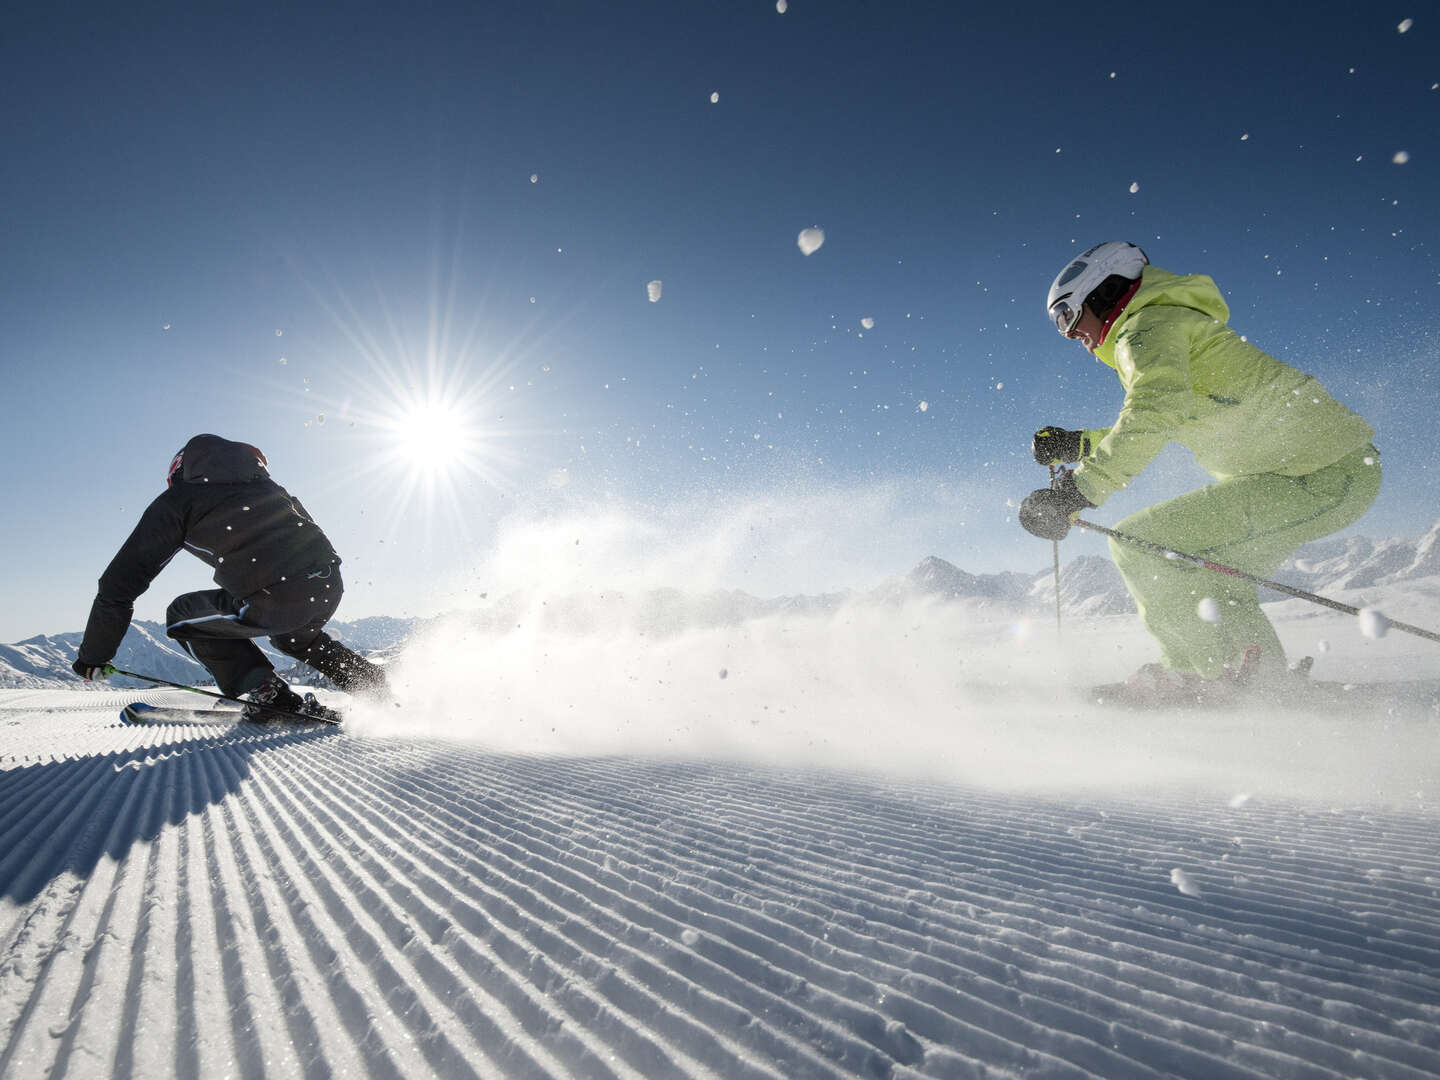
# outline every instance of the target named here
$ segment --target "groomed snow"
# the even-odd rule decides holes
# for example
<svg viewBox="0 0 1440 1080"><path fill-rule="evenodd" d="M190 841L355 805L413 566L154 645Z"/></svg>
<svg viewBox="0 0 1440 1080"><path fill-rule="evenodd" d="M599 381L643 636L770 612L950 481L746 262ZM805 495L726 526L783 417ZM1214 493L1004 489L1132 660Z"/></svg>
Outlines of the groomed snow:
<svg viewBox="0 0 1440 1080"><path fill-rule="evenodd" d="M522 631L464 645L474 664L458 678L431 647L400 663L404 708L356 710L344 731L119 724L122 702L194 703L178 692L0 691L0 1076L809 1077L815 1076L1428 1077L1440 1074L1439 721L1430 705L1250 713L1116 714L1068 692L1083 671L1112 678L1151 656L1131 616L1070 621L1058 643L1051 627L988 624L958 609L897 607L642 639ZM1438 677L1440 647L1398 633L1367 639L1345 617L1279 604L1287 645L1319 655L1317 678ZM1394 618L1425 621L1400 595L1366 598Z"/></svg>

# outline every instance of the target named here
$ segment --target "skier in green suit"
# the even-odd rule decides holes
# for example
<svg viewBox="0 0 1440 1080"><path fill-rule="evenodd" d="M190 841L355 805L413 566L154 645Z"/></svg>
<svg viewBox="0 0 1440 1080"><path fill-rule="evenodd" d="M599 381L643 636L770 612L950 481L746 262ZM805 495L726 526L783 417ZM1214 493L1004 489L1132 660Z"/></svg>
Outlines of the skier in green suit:
<svg viewBox="0 0 1440 1080"><path fill-rule="evenodd" d="M1020 524L1037 536L1058 541L1067 534L1071 518L1125 488L1170 441L1187 446L1216 482L1138 512L1116 526L1118 531L1261 576L1269 576L1299 545L1331 534L1359 520L1379 493L1381 470L1370 424L1330 396L1317 380L1254 347L1228 327L1229 308L1209 275L1176 275L1152 265L1137 245L1112 241L1090 249L1066 265L1051 287L1046 308L1058 330L1114 369L1126 391L1123 407L1111 428L1094 430L1039 429L1031 447L1039 464L1079 463L1073 470L1061 469L1053 486L1030 493L1021 507ZM1261 610L1255 585L1111 539L1110 550L1145 623L1162 648L1162 663L1145 665L1125 683L1125 693L1141 701L1181 701L1227 697L1240 684L1283 685L1287 664L1275 630Z"/></svg>

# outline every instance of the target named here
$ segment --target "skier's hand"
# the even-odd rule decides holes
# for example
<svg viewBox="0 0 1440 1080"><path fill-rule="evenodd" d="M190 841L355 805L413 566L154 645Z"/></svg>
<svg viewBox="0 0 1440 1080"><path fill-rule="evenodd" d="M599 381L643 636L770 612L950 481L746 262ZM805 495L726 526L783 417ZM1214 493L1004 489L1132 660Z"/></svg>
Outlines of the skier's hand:
<svg viewBox="0 0 1440 1080"><path fill-rule="evenodd" d="M1036 431L1032 439L1032 453L1037 463L1043 465L1049 465L1079 461L1089 452L1089 446L1084 431L1064 429L1052 426L1047 426Z"/></svg>
<svg viewBox="0 0 1440 1080"><path fill-rule="evenodd" d="M72 664L72 670L84 680L94 682L103 682L108 681L108 663L97 666L87 664L77 658Z"/></svg>
<svg viewBox="0 0 1440 1080"><path fill-rule="evenodd" d="M1054 487L1035 490L1023 500L1019 513L1020 524L1029 532L1041 538L1056 541L1063 540L1070 530L1070 516L1095 506L1079 492L1070 471L1060 470Z"/></svg>

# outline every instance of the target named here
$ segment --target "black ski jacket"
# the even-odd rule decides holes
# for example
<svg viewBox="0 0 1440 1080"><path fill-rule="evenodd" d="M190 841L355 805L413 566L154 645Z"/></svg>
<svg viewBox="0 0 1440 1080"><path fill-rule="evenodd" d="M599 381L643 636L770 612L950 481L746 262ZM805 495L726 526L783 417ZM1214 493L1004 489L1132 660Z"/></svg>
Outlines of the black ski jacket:
<svg viewBox="0 0 1440 1080"><path fill-rule="evenodd" d="M182 468L169 488L148 506L136 527L102 575L78 655L81 663L98 667L112 660L133 616L133 603L183 546L213 568L215 583L241 601L287 576L341 562L325 535L298 501L272 480L250 446L204 433L193 438L184 446Z"/></svg>

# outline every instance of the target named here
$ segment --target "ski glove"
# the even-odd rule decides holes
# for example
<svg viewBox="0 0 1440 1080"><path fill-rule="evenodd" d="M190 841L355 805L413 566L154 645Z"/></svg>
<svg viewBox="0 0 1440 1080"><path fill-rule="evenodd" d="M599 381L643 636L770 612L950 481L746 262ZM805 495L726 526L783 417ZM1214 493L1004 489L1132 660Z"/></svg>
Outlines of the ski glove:
<svg viewBox="0 0 1440 1080"><path fill-rule="evenodd" d="M96 666L86 664L77 658L71 665L74 672L87 681L98 681L103 682L108 680L108 663Z"/></svg>
<svg viewBox="0 0 1440 1080"><path fill-rule="evenodd" d="M1061 470L1053 487L1035 490L1024 499L1019 512L1020 523L1028 532L1041 538L1056 541L1063 540L1070 530L1071 515L1095 506L1079 492L1069 471Z"/></svg>
<svg viewBox="0 0 1440 1080"><path fill-rule="evenodd" d="M1037 430L1032 439L1032 453L1037 464L1046 465L1075 462L1088 454L1090 447L1084 431L1062 429L1051 425Z"/></svg>

